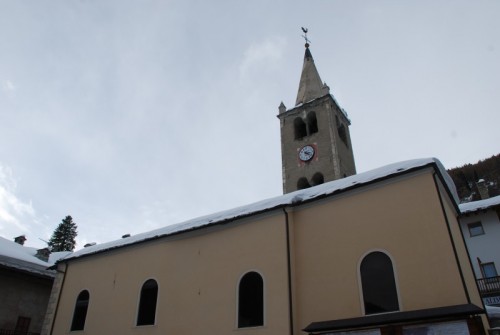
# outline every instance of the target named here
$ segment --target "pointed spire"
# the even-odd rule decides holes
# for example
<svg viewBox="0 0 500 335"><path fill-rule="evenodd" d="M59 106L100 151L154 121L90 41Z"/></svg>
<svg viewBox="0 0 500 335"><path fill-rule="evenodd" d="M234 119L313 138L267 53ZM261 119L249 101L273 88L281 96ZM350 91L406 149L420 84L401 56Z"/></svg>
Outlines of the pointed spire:
<svg viewBox="0 0 500 335"><path fill-rule="evenodd" d="M316 68L312 55L309 49L309 43L306 43L305 46L306 47L302 72L299 85L299 88L296 101L296 106L322 96L326 94L323 92L325 92L323 83Z"/></svg>

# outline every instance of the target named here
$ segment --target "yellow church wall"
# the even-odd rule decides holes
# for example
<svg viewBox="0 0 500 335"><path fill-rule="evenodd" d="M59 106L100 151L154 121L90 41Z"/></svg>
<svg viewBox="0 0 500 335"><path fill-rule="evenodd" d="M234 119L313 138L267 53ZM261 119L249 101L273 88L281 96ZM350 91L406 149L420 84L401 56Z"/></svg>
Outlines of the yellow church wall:
<svg viewBox="0 0 500 335"><path fill-rule="evenodd" d="M147 242L69 261L52 334L68 334L77 295L85 289L91 293L84 334L193 334L197 332L212 334L289 334L289 323L286 218L283 210L279 209L226 224ZM311 322L364 316L358 268L363 257L371 251L384 251L393 261L401 311L406 311L464 304L468 303L450 236L451 232L472 303L482 307L452 204L445 192L437 193L432 167L329 197L287 209L290 229L294 330L296 335ZM249 271L260 272L264 281L264 327L237 329L237 291L240 278ZM154 326L135 326L141 285L150 278L157 280L159 288L156 321Z"/></svg>
<svg viewBox="0 0 500 335"><path fill-rule="evenodd" d="M256 271L262 275L264 282L265 325L251 330L255 334L283 334L288 332L288 299L284 216L270 213L254 222L247 220L238 224L207 230L202 233L194 232L137 245L70 262L67 271L57 315L53 334L68 334L76 299L80 291L86 289L90 292L90 299L84 334L193 334L197 333L220 334L238 332L245 334L248 329L237 330L237 289L240 278L249 271ZM150 278L156 279L159 287L156 326L135 326L140 289L143 283Z"/></svg>
<svg viewBox="0 0 500 335"><path fill-rule="evenodd" d="M358 271L361 260L370 251L383 251L392 258L399 295L400 311L406 311L462 304L467 302L443 213L432 175L432 169L411 176L399 177L356 191L349 192L339 196L333 202L329 199L300 207L293 211L294 251L296 327L299 331L311 322L364 316Z"/></svg>

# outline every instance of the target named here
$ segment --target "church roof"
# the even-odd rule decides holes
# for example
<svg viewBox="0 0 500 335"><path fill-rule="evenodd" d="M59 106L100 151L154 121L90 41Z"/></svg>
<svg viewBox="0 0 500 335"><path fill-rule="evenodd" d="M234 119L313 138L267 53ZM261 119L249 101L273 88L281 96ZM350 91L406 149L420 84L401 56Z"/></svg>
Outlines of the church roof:
<svg viewBox="0 0 500 335"><path fill-rule="evenodd" d="M197 218L118 240L92 246L76 251L60 261L69 260L135 244L209 227L224 224L242 218L290 206L295 206L360 187L398 176L410 172L430 167L434 169L447 187L447 191L458 205L458 199L453 181L439 161L434 158L417 159L393 164L369 171L309 188L293 192L247 205L238 207L220 212Z"/></svg>
<svg viewBox="0 0 500 335"><path fill-rule="evenodd" d="M326 92L325 92L323 83L316 68L312 55L309 49L309 45L306 44L303 67L299 84L298 94L296 100L296 106L302 103L305 103L311 100L324 96Z"/></svg>

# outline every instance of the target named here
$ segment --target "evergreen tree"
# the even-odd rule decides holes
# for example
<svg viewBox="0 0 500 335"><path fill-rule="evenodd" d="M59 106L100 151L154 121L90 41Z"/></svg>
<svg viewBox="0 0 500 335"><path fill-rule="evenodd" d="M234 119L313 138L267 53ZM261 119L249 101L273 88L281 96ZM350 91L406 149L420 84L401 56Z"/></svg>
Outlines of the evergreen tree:
<svg viewBox="0 0 500 335"><path fill-rule="evenodd" d="M77 227L71 216L67 215L58 226L53 233L48 243L49 247L50 247L52 252L65 251L73 251L75 247L76 243L75 239L77 235Z"/></svg>

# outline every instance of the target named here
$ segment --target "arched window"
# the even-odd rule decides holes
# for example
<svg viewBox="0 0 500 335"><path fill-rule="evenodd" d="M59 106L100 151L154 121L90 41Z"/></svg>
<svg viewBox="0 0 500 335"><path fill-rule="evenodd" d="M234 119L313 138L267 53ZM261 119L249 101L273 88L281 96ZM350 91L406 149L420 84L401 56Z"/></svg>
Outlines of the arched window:
<svg viewBox="0 0 500 335"><path fill-rule="evenodd" d="M307 178L303 177L302 177L298 179L297 184L297 189L299 190L303 189L308 188L311 186L308 181Z"/></svg>
<svg viewBox="0 0 500 335"><path fill-rule="evenodd" d="M71 327L71 331L83 330L85 324L88 307L89 301L89 292L86 290L84 290L79 293L76 302L72 322Z"/></svg>
<svg viewBox="0 0 500 335"><path fill-rule="evenodd" d="M238 328L263 326L264 320L264 308L263 303L264 303L263 280L261 276L256 272L248 272L240 279L238 294Z"/></svg>
<svg viewBox="0 0 500 335"><path fill-rule="evenodd" d="M314 174L312 178L312 186L320 185L320 184L324 183L324 178L322 174L318 172Z"/></svg>
<svg viewBox="0 0 500 335"><path fill-rule="evenodd" d="M370 314L397 311L399 310L398 296L397 291L393 267L391 259L384 252L373 252L364 257L360 266L360 271L365 314Z"/></svg>
<svg viewBox="0 0 500 335"><path fill-rule="evenodd" d="M339 120L338 116L336 116L337 130L339 136L346 146L349 147L346 128L343 123Z"/></svg>
<svg viewBox="0 0 500 335"><path fill-rule="evenodd" d="M294 121L294 131L295 139L301 139L307 135L306 125L302 119L303 118L297 117Z"/></svg>
<svg viewBox="0 0 500 335"><path fill-rule="evenodd" d="M143 285L141 290L139 306L138 314L137 319L137 326L146 325L154 325L155 323L156 310L158 290L158 286L156 281L152 279L148 279Z"/></svg>
<svg viewBox="0 0 500 335"><path fill-rule="evenodd" d="M307 115L307 121L308 135L314 134L314 133L318 132L318 130L316 114L315 112L309 112Z"/></svg>

